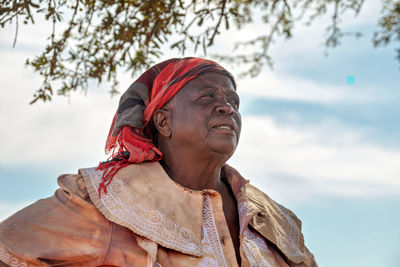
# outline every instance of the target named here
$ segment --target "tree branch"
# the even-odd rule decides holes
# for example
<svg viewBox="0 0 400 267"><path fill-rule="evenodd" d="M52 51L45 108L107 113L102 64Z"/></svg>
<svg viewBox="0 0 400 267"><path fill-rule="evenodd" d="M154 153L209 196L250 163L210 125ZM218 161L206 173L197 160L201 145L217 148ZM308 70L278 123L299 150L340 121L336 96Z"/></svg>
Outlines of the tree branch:
<svg viewBox="0 0 400 267"><path fill-rule="evenodd" d="M214 29L214 31L209 41L207 46L211 46L213 44L214 40L215 37L218 32L218 28L219 28L222 21L222 19L225 15L225 12L226 0L223 0L222 3L221 11L219 19Z"/></svg>

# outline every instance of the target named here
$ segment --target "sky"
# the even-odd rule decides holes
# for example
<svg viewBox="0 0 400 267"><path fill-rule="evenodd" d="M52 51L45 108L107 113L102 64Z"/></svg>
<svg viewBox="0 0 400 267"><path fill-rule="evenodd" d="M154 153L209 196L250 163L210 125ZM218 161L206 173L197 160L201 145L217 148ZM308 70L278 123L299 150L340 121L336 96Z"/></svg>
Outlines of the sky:
<svg viewBox="0 0 400 267"><path fill-rule="evenodd" d="M306 244L313 253L320 267L400 267L400 150L400 62L395 59L395 46L373 49L371 39L379 14L379 1L367 1L358 18L345 12L341 24L344 30L360 30L365 34L361 39L345 38L339 47L329 50L329 55L325 57L323 45L324 30L328 22L327 18L320 19L310 27L300 24L295 27L294 38L286 41L278 39L270 49L275 63L273 69L266 66L256 78L245 77L237 80L243 124L239 147L229 162L245 177L275 200L295 212L302 221ZM12 49L14 28L8 27L0 30L0 89L2 93L0 100L0 183L0 221L37 199L51 196L57 188L56 178L62 173L76 173L79 168L96 166L104 158L104 143L119 97L109 98L107 84L91 84L86 93L77 92L68 97L55 97L52 103L29 105L32 95L41 82L40 77L30 69L24 67L25 59L40 52L44 45L49 24L39 23L33 26L20 27L17 45ZM256 22L238 34L233 31L224 32L218 40L213 51L230 51L233 41L245 39L263 31L263 25ZM120 91L124 91L134 81L127 72L120 75ZM178 56L174 51L167 51L160 60ZM234 74L240 72L240 67L231 69Z"/></svg>

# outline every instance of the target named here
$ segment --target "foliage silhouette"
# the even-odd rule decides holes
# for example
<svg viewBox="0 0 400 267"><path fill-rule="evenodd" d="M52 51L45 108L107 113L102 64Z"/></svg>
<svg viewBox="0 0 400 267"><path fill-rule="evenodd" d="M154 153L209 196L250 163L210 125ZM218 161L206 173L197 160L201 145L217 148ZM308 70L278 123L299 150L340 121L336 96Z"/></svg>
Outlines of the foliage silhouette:
<svg viewBox="0 0 400 267"><path fill-rule="evenodd" d="M54 94L54 87L59 87L57 91L58 95L67 95L72 91L79 89L86 90L89 81L93 80L100 83L104 80L110 81L112 85L111 94L117 93L117 73L122 69L129 70L133 76L156 62L163 52L165 45L177 50L183 55L189 46L196 52L200 47L205 55L209 47L213 46L217 37L223 30L233 27L238 30L253 22L256 14L261 15L266 31L255 38L233 44L236 54L216 54L211 57L218 60L247 67L243 74L254 76L258 74L264 65L272 66L272 58L268 50L276 37L291 38L295 24L302 20L306 19L308 25L312 25L317 17L330 16L330 23L326 30L325 48L336 47L344 35L362 36L359 32L345 33L340 30L341 15L348 10L358 16L365 0L198 0L161 0L149 1L127 0L118 1L110 0L95 1L91 0L3 0L0 7L0 27L14 22L16 27L14 45L17 40L20 19L25 24L35 24L35 16L42 16L53 24L52 31L49 35L48 43L43 52L25 62L43 77L43 83L35 93L31 104L41 100L45 102L51 100ZM382 11L373 40L374 46L385 46L394 41L400 41L400 1L382 0ZM243 47L251 47L251 53L241 53ZM170 41L172 36L178 36L178 40ZM397 49L399 61L400 49ZM65 27L60 31L58 26Z"/></svg>

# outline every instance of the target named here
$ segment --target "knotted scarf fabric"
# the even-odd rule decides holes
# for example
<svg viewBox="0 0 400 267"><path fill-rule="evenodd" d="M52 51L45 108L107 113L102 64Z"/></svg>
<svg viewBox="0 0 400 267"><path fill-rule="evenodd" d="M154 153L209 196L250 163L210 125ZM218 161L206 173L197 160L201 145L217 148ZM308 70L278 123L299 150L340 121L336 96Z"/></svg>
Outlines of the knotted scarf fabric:
<svg viewBox="0 0 400 267"><path fill-rule="evenodd" d="M112 154L107 162L101 162L97 168L103 171L102 182L98 189L100 197L102 191L107 194L107 186L111 182L114 175L122 168L130 164L139 164L146 161L157 161L162 158L162 154L155 146L152 140L153 134L148 127L151 122L154 112L161 108L191 80L206 72L217 72L228 76L232 81L235 88L236 86L233 76L216 62L195 57L178 59L178 58L170 59L153 66L142 74L127 90L121 97L118 108L110 128L105 147L106 154Z"/></svg>

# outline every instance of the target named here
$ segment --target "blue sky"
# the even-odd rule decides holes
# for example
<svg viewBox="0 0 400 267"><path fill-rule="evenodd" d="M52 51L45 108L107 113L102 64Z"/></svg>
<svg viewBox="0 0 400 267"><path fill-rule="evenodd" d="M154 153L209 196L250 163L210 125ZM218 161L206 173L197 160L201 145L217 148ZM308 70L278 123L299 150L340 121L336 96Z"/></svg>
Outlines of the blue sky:
<svg viewBox="0 0 400 267"><path fill-rule="evenodd" d="M400 135L400 63L395 60L395 47L373 49L371 39L379 11L377 1L369 1L358 18L354 19L351 14L345 14L342 24L345 30L362 30L366 36L358 40L347 38L326 57L322 45L327 19L322 19L311 27L296 26L294 39L287 41L277 40L271 50L275 65L273 71L266 66L258 77L238 79L243 126L240 144L230 163L252 182L276 200L294 211L302 220L306 243L315 256L321 267L396 267L400 266ZM13 28L2 29L0 36L1 74L0 87L3 92L0 102L1 143L0 160L0 220L39 198L50 196L57 187L56 177L63 173L76 173L78 168L93 166L105 158L103 151L104 142L118 99L109 97L107 85L91 85L86 95L76 92L69 98L57 98L51 103L28 106L33 92L40 84L39 76L23 66L25 59L37 53L43 45L47 24L38 26L21 28L17 47L12 50ZM233 32L224 32L214 51L228 50L234 40L248 37L261 31L264 27L257 23L245 29L240 36ZM128 74L120 74L121 92L133 81ZM163 58L179 56L168 51ZM349 76L354 77L354 84L346 83ZM234 68L233 73L239 73L241 68Z"/></svg>

